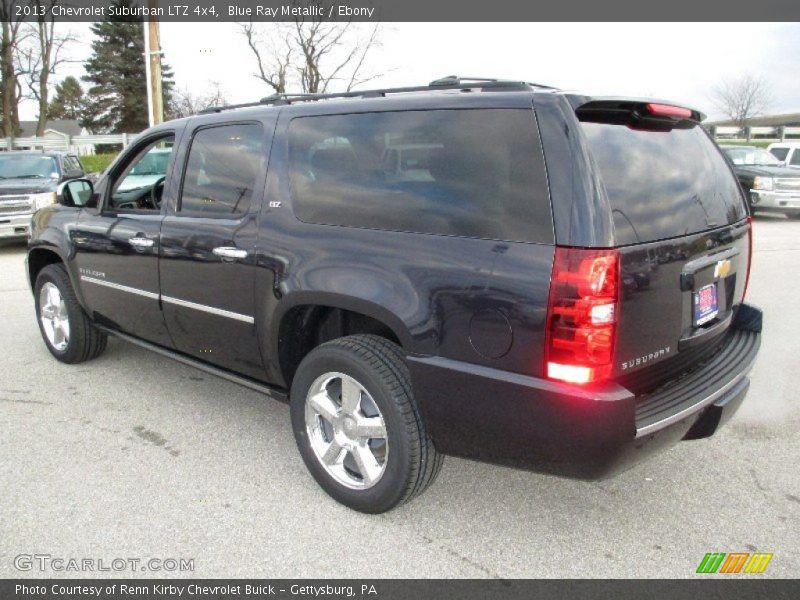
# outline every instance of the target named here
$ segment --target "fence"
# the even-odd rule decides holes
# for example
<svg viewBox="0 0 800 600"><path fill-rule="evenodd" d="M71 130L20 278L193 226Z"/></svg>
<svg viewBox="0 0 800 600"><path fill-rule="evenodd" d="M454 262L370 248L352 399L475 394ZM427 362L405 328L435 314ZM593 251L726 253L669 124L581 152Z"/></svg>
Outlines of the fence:
<svg viewBox="0 0 800 600"><path fill-rule="evenodd" d="M0 150L43 150L72 152L80 155L95 154L95 145L121 145L125 147L135 138L137 134L114 134L73 136L57 133L59 134L40 137L14 138L0 138Z"/></svg>
<svg viewBox="0 0 800 600"><path fill-rule="evenodd" d="M800 142L800 127L789 127L785 126L775 127L747 127L741 128L733 126L710 126L708 128L715 140L722 141L752 141L756 140L768 142L779 142L796 140Z"/></svg>

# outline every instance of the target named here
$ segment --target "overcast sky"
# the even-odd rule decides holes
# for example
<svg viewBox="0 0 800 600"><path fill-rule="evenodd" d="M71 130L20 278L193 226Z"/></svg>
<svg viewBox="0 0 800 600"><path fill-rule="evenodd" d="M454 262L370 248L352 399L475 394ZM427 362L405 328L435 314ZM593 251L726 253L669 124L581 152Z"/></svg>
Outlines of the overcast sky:
<svg viewBox="0 0 800 600"><path fill-rule="evenodd" d="M765 76L772 85L774 99L770 112L800 111L800 24L725 23L721 24L619 24L477 23L425 24L391 23L382 25L382 45L368 62L372 72L383 74L368 86L419 85L449 74L522 79L592 94L649 96L672 100L698 108L713 118L721 116L710 100L711 88L721 80L745 73ZM219 81L230 103L256 100L271 91L252 76L255 66L245 41L234 23L161 23L161 40L166 62L174 69L177 86L199 95L209 88L209 81ZM71 57L80 61L89 56L91 36L88 24L63 24L79 35L81 42L72 47ZM84 74L80 63L64 67L55 79ZM22 106L22 119L36 118L36 107L29 101Z"/></svg>

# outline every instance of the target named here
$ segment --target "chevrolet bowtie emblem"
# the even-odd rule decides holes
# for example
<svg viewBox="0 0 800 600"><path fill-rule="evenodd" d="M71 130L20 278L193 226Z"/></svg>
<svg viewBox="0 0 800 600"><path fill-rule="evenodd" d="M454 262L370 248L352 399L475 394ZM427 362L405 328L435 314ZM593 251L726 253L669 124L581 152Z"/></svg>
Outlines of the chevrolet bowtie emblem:
<svg viewBox="0 0 800 600"><path fill-rule="evenodd" d="M717 262L715 266L714 273L714 278L724 278L730 273L731 269L731 261L726 259Z"/></svg>

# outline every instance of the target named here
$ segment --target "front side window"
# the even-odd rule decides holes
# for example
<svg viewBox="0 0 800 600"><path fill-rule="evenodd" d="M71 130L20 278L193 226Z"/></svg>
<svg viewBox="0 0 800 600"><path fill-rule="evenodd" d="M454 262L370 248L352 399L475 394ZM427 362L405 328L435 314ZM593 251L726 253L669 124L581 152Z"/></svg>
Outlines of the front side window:
<svg viewBox="0 0 800 600"><path fill-rule="evenodd" d="M312 223L514 241L546 243L554 240L544 166L532 109L465 109L368 113L294 118L289 127L289 166L294 210L299 219Z"/></svg>
<svg viewBox="0 0 800 600"><path fill-rule="evenodd" d="M775 156L777 160L781 161L785 161L788 154L789 148L772 148L770 151L771 154Z"/></svg>
<svg viewBox="0 0 800 600"><path fill-rule="evenodd" d="M246 213L251 203L257 178L262 169L263 149L263 134L261 125L248 123L210 127L197 132L192 141L186 166L178 212L200 216L234 217Z"/></svg>
<svg viewBox="0 0 800 600"><path fill-rule="evenodd" d="M796 166L800 166L800 150L796 149L795 149L791 158L790 163L791 165Z"/></svg>
<svg viewBox="0 0 800 600"><path fill-rule="evenodd" d="M172 155L174 140L174 135L169 135L158 139L138 149L113 179L111 186L111 195L109 203L109 208L122 210L159 211L163 192L167 169Z"/></svg>

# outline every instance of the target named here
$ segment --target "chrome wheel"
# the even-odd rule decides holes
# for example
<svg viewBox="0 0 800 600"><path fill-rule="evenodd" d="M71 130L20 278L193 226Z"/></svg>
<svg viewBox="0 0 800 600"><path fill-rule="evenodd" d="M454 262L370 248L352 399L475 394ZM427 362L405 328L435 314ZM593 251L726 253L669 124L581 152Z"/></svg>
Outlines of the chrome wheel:
<svg viewBox="0 0 800 600"><path fill-rule="evenodd" d="M363 386L353 378L343 373L329 372L318 377L310 387L305 404L305 424L311 448L326 472L338 482L351 489L366 489L375 485L381 478L386 468L388 453L388 443L386 427L383 417L375 402Z"/></svg>
<svg viewBox="0 0 800 600"><path fill-rule="evenodd" d="M50 282L46 282L42 287L39 294L40 318L45 334L51 346L59 352L64 351L68 346L70 334L70 327L66 304L57 286Z"/></svg>

